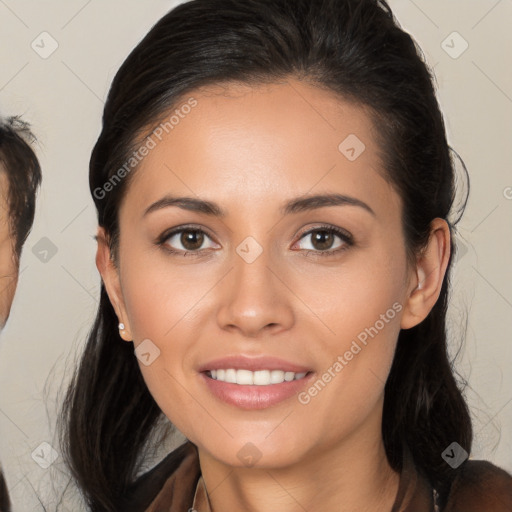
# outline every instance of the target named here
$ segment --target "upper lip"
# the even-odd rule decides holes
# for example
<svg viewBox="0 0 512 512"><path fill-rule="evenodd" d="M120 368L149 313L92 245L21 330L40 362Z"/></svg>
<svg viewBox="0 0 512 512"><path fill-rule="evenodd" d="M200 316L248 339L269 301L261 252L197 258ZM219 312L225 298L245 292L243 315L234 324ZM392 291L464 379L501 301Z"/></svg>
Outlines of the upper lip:
<svg viewBox="0 0 512 512"><path fill-rule="evenodd" d="M290 362L279 358L267 356L249 357L238 354L239 355L232 355L212 360L200 366L197 371L202 372L219 369L243 369L252 371L265 370L281 370L287 372L301 373L311 371L308 367Z"/></svg>

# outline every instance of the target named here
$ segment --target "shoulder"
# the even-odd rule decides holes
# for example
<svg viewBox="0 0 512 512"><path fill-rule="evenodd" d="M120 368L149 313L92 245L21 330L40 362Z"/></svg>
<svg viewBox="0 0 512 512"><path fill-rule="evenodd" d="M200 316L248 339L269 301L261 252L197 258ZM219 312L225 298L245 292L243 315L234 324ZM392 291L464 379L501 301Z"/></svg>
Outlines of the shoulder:
<svg viewBox="0 0 512 512"><path fill-rule="evenodd" d="M468 460L460 469L457 476L453 482L444 512L450 512L512 512L512 475L495 465L485 460Z"/></svg>

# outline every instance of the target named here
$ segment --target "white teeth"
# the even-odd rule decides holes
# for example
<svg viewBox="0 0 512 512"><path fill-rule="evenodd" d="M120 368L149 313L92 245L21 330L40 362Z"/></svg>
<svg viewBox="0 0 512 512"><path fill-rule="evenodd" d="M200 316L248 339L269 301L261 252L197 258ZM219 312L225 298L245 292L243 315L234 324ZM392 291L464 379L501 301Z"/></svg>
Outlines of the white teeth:
<svg viewBox="0 0 512 512"><path fill-rule="evenodd" d="M227 369L225 372L225 382L232 383L236 383L237 381L237 374L236 370L232 369Z"/></svg>
<svg viewBox="0 0 512 512"><path fill-rule="evenodd" d="M284 372L279 370L274 370L270 372L270 382L273 384L279 383L283 382L284 378Z"/></svg>
<svg viewBox="0 0 512 512"><path fill-rule="evenodd" d="M253 371L242 369L219 369L215 370L211 370L210 373L211 378L217 380L229 383L235 383L239 385L266 385L279 384L286 381L287 382L304 378L306 376L306 372L301 373L287 372L280 370L260 370L252 372Z"/></svg>
<svg viewBox="0 0 512 512"><path fill-rule="evenodd" d="M268 385L271 383L270 376L270 371L266 370L261 370L259 371L251 372L253 375L253 384L256 385Z"/></svg>
<svg viewBox="0 0 512 512"><path fill-rule="evenodd" d="M252 385L253 383L253 372L252 372L248 370L237 370L236 373L236 383L243 385Z"/></svg>

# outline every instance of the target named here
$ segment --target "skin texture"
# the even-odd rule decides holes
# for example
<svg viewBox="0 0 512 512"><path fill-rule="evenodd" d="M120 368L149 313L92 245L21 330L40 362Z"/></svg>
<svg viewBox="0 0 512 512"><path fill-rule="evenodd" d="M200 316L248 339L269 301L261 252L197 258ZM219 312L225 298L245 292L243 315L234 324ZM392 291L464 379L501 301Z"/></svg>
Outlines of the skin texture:
<svg viewBox="0 0 512 512"><path fill-rule="evenodd" d="M139 363L148 388L167 417L198 447L202 472L213 510L351 511L389 510L395 500L399 477L387 463L381 432L384 386L390 369L400 328L410 328L424 319L437 300L449 257L449 227L441 218L433 222L430 244L414 264L408 264L401 222L401 199L383 175L370 119L364 109L307 83L292 79L288 82L257 86L216 86L193 91L198 105L145 157L133 178L120 209L120 240L118 265L113 264L102 228L98 231L97 265L120 321L126 325L120 336L137 346L149 338L161 352L149 367ZM359 333L372 326L397 302L402 308L307 405L300 403L295 396L267 409L248 411L221 402L209 392L198 373L198 366L216 358L234 354L275 356L311 368L315 373L313 382L349 349ZM340 193L365 202L375 213L354 205L330 206L283 216L279 210L284 202L305 194ZM143 215L147 208L167 194L196 197L218 203L227 213L222 219L172 206ZM204 239L183 246L178 233L159 246L156 240L168 229L188 224L205 231ZM348 245L336 235L323 245L305 233L324 224L340 228L352 234L354 245ZM365 143L365 150L351 162L337 148L350 133ZM264 251L249 264L235 250L250 235ZM248 442L256 446L262 456L253 467L246 467L237 454ZM164 247L181 251L199 248L196 255L172 255ZM341 247L346 249L328 257L316 254Z"/></svg>
<svg viewBox="0 0 512 512"><path fill-rule="evenodd" d="M8 318L17 285L18 277L18 265L16 261L14 250L14 241L10 229L8 196L9 184L7 175L0 165L0 329L3 328Z"/></svg>

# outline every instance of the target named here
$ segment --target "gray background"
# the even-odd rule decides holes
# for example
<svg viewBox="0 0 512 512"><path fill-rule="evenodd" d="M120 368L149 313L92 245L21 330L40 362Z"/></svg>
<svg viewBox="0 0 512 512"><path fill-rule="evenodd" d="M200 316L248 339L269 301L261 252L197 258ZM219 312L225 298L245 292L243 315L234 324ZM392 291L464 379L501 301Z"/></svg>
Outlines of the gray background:
<svg viewBox="0 0 512 512"><path fill-rule="evenodd" d="M94 263L96 214L88 190L88 159L99 132L103 102L113 76L127 54L157 20L179 1L82 0L54 1L0 0L0 112L4 115L20 114L34 126L44 178L37 205L36 221L21 259L21 274L11 316L0 340L0 453L16 511L43 510L35 495L39 495L49 510L53 510L66 477L54 430L56 406L74 360L95 315L100 279ZM471 177L471 196L457 236L461 254L452 278L454 291L450 312L450 330L453 335L452 354L456 349L468 314L467 340L457 360L457 371L470 382L466 392L475 422L474 458L484 458L512 472L512 322L512 273L511 269L512 197L511 147L512 76L510 63L512 8L511 0L390 0L390 4L404 29L413 35L437 75L438 95L445 117L449 142L463 158ZM60 510L81 510L72 488ZM56 51L47 55L56 43Z"/></svg>

